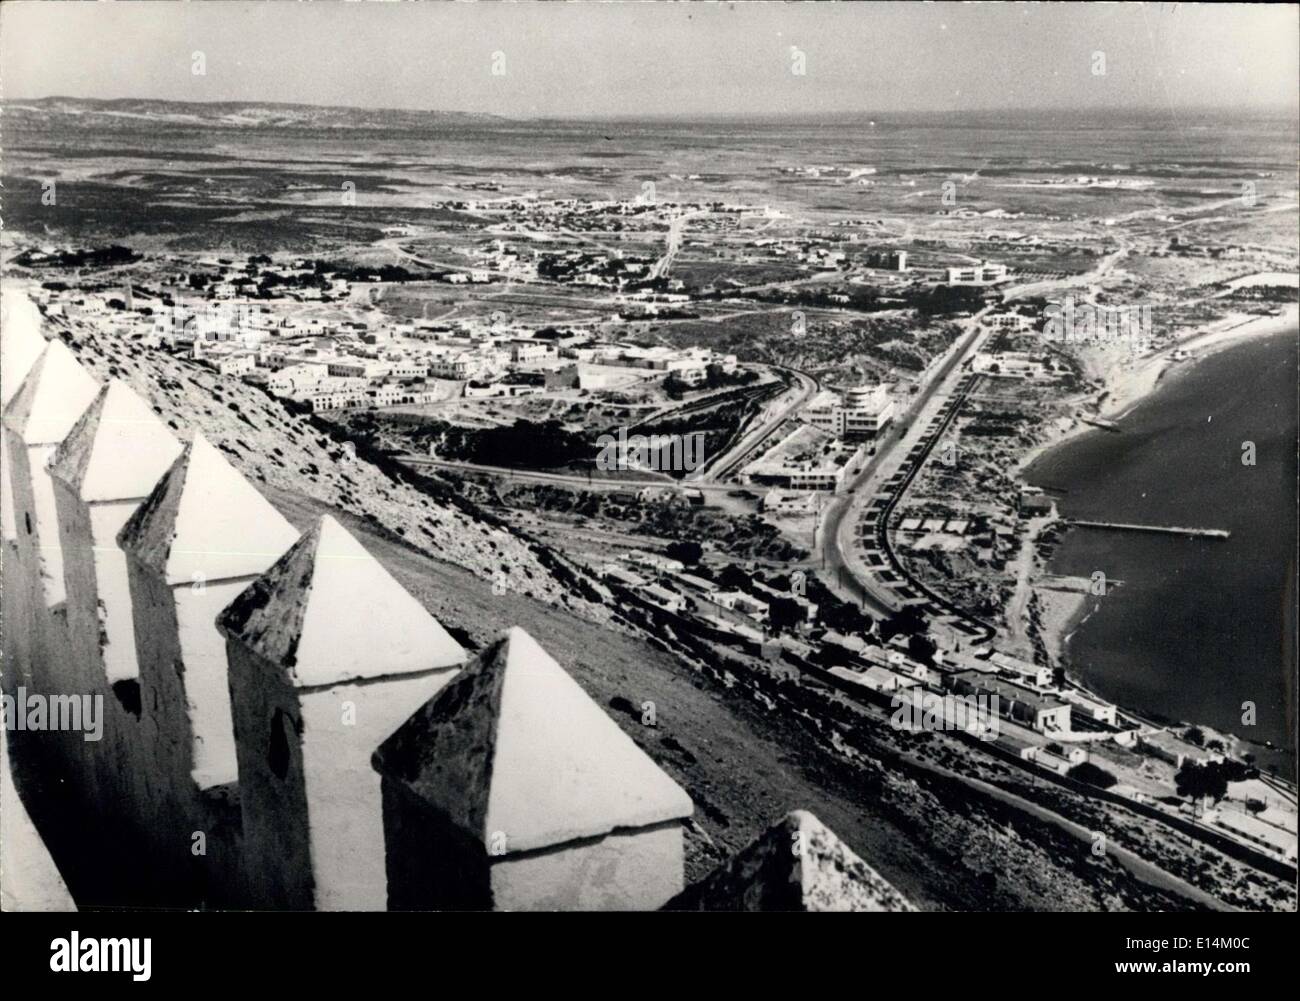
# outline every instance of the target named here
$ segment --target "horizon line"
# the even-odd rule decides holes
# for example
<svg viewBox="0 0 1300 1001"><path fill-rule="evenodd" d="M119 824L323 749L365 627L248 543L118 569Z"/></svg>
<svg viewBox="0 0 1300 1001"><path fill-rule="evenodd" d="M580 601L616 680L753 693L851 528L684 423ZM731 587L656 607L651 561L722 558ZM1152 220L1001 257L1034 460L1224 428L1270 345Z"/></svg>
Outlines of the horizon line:
<svg viewBox="0 0 1300 1001"><path fill-rule="evenodd" d="M202 106L237 104L361 112L384 112L479 117L526 122L563 121L691 121L696 120L807 121L911 115L1076 114L1145 114L1156 115L1249 113L1259 115L1295 115L1300 125L1300 102L1251 105L1215 105L1193 104L1178 106L1140 104L1105 106L1054 105L895 109L891 110L850 109L809 112L702 111L694 112L615 112L592 114L541 113L524 116L453 108L422 108L337 104L251 98L225 98L202 100L134 96L92 97L63 94L52 94L39 97L6 97L0 100L0 110L9 105L50 101L83 101L104 104L118 102L150 102L164 104Z"/></svg>

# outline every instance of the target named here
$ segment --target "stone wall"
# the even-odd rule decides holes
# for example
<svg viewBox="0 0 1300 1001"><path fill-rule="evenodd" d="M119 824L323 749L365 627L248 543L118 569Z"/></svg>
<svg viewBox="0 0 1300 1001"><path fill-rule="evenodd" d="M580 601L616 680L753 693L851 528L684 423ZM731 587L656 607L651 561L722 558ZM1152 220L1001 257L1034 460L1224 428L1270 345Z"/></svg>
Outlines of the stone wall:
<svg viewBox="0 0 1300 1001"><path fill-rule="evenodd" d="M19 767L19 790L76 900L81 904L380 910L399 903L389 873L448 869L432 840L398 838L383 787L392 781L371 763L376 751L466 668L468 655L343 527L327 516L303 537L201 436L179 442L125 382L97 383L57 336L13 351L6 328L4 440L4 692L18 714L62 696L98 706L99 740L86 740L90 729L12 729L4 735ZM690 813L689 799L564 675L568 717L539 714L523 728L529 754L556 763L556 773L512 777L502 765L489 788L461 787L452 812L474 811L491 792L493 815L527 819L540 783L552 782L580 802L589 790L602 834L550 824L547 836L491 849L472 907L553 908L657 906L682 887L681 821ZM638 797L608 797L609 781L572 768L573 753L545 748L572 739L576 711L584 740L610 741L609 760L623 761L631 748L641 769L619 781L646 780L648 797L672 795L671 818L627 807ZM494 704L476 723L492 733L515 733L519 722L489 718L509 708ZM602 748L583 745L580 754L602 759ZM592 713L606 720L608 730L584 722ZM409 746L422 760L437 750Z"/></svg>

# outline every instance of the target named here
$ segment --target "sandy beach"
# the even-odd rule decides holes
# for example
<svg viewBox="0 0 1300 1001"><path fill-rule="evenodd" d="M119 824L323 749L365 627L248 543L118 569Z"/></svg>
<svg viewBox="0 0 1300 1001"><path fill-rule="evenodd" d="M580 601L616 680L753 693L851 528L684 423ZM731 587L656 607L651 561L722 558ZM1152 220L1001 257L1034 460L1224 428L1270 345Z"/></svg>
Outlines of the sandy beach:
<svg viewBox="0 0 1300 1001"><path fill-rule="evenodd" d="M1191 329L1151 354L1134 358L1125 345L1089 347L1079 353L1087 376L1105 382L1104 399L1099 408L1090 408L1089 415L1107 420L1119 420L1139 404L1166 379L1181 374L1219 351L1252 338L1270 336L1300 327L1300 306L1290 305L1281 316L1259 316L1243 313L1233 313L1207 326ZM1097 429L1076 416L1061 418L1049 423L1046 436L1022 456L1015 468L1019 476L1042 455L1077 436ZM1178 352L1187 352L1193 357L1176 359L1171 356Z"/></svg>
<svg viewBox="0 0 1300 1001"><path fill-rule="evenodd" d="M1149 355L1134 360L1124 346L1089 348L1085 360L1090 375L1101 375L1107 386L1104 404L1095 415L1113 421L1127 414L1169 377L1175 377L1219 351L1252 338L1265 337L1296 329L1300 316L1300 307L1292 305L1280 316L1257 316L1235 313L1212 324L1191 331ZM1032 585L1040 610L1040 634L1054 666L1067 666L1067 642L1090 612L1087 593L1049 586L1041 573ZM1076 417L1059 419L1051 424L1045 439L1027 452L1016 467L1019 476L1042 455L1081 434L1098 429ZM1171 357L1176 352L1194 353L1192 358L1177 360Z"/></svg>
<svg viewBox="0 0 1300 1001"><path fill-rule="evenodd" d="M1065 648L1069 638L1089 614L1088 595L1086 591L1046 586L1040 583L1032 587L1037 599L1040 621L1039 631L1053 667L1066 667Z"/></svg>
<svg viewBox="0 0 1300 1001"><path fill-rule="evenodd" d="M1231 314L1212 324L1190 330L1153 354L1140 358L1106 378L1108 394L1098 416L1112 420L1121 418L1146 397L1172 369L1185 368L1229 346L1251 338L1270 336L1296 328L1300 315L1300 307L1291 304L1281 316L1258 316L1240 313ZM1178 361L1171 357L1175 352L1193 353L1192 359Z"/></svg>

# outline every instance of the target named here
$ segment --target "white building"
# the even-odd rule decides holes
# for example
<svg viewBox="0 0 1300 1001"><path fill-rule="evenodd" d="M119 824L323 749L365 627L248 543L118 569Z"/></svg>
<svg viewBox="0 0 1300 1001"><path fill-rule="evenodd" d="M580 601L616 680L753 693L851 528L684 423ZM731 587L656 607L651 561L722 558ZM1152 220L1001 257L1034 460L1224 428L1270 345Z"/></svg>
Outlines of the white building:
<svg viewBox="0 0 1300 1001"><path fill-rule="evenodd" d="M556 353L554 346L544 341L528 340L514 340L509 343L510 361L517 363L529 363L549 359L555 357Z"/></svg>
<svg viewBox="0 0 1300 1001"><path fill-rule="evenodd" d="M978 352L972 360L972 371L981 374L1018 378L1035 378L1043 376L1046 371L1042 362L1023 352L1006 352L999 354L992 354L985 352Z"/></svg>
<svg viewBox="0 0 1300 1001"><path fill-rule="evenodd" d="M851 388L844 397L830 390L820 392L804 407L803 419L814 426L843 438L875 438L894 417L895 406L886 385L867 385Z"/></svg>
<svg viewBox="0 0 1300 1001"><path fill-rule="evenodd" d="M462 380L470 378L479 371L480 364L477 359L466 353L430 359L429 374L439 378Z"/></svg>
<svg viewBox="0 0 1300 1001"><path fill-rule="evenodd" d="M978 286L992 284L1007 279L1007 265L982 263L973 267L955 268L947 268L947 284L957 286Z"/></svg>

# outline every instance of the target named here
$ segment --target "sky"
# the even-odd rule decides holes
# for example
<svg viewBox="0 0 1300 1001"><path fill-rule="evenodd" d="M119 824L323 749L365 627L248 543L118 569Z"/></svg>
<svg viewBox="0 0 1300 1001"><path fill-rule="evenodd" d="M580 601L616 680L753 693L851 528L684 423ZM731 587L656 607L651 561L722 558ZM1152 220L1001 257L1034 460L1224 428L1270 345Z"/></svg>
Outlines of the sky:
<svg viewBox="0 0 1300 1001"><path fill-rule="evenodd" d="M0 4L0 82L5 100L48 96L302 102L316 104L484 112L513 117L764 115L1061 108L1097 109L1296 108L1300 99L1300 6L1283 4L1049 4L676 2L422 3L340 0L328 2L139 2L61 3L13 0Z"/></svg>

